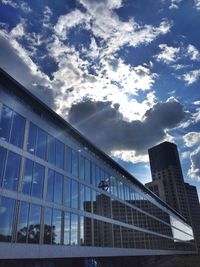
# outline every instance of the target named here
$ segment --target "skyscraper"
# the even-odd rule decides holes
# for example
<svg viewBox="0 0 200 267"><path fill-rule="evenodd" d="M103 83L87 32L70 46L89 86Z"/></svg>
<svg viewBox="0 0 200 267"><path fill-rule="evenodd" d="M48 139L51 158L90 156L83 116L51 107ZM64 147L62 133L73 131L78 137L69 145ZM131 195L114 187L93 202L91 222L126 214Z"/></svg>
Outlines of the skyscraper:
<svg viewBox="0 0 200 267"><path fill-rule="evenodd" d="M200 209L198 197L197 192L195 187L185 183L183 177L177 146L173 143L167 142L162 143L153 147L148 150L149 155L151 172L152 176L152 182L147 183L146 186L172 207L186 218L188 223L193 226L194 234L197 246L199 247L200 243Z"/></svg>
<svg viewBox="0 0 200 267"><path fill-rule="evenodd" d="M175 144L168 142L164 142L147 150L149 153L150 164L152 176L152 182L145 185L149 188L149 189L158 194L160 198L167 202L171 206L181 214L190 222L190 219L186 194L182 171L177 148Z"/></svg>

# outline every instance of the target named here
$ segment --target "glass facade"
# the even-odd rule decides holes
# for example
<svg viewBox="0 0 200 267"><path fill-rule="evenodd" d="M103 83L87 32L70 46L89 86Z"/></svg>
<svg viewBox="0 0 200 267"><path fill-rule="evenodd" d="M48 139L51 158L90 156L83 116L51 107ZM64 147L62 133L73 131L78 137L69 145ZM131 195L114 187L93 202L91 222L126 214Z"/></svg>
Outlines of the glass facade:
<svg viewBox="0 0 200 267"><path fill-rule="evenodd" d="M183 221L177 214L165 207L142 187L135 184L134 179L131 181L113 167L105 162L97 155L85 149L81 143L66 134L60 137L56 136L54 131L42 124L43 117L38 119L38 123L17 113L17 111L2 103L0 110L0 185L1 189L0 202L0 242L44 244L74 246L82 246L120 248L133 248L163 250L172 250L191 251L195 249L194 245L192 228ZM3 196L10 191L10 197Z"/></svg>

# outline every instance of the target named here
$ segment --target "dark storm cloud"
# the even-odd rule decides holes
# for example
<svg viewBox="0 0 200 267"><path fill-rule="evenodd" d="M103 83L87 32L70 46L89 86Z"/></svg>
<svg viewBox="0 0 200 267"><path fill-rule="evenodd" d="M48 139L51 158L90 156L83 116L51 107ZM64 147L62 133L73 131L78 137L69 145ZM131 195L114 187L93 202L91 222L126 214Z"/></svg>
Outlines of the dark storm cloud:
<svg viewBox="0 0 200 267"><path fill-rule="evenodd" d="M16 50L15 50L7 39L0 35L0 67L10 74L11 76L33 93L52 108L54 108L54 100L53 91L48 88L48 81L38 73L34 74L30 67L28 63L23 60L23 59Z"/></svg>
<svg viewBox="0 0 200 267"><path fill-rule="evenodd" d="M110 102L98 102L86 101L72 106L69 112L68 119L70 123L71 123L94 143L107 152L114 150L134 150L139 154L147 153L146 152L148 148L163 140L166 136L165 130L174 128L186 117L186 113L183 108L182 104L174 99L170 99L168 102L162 103L158 103L146 112L143 121L137 120L129 122L124 119L122 114L119 111L119 105L112 106Z"/></svg>

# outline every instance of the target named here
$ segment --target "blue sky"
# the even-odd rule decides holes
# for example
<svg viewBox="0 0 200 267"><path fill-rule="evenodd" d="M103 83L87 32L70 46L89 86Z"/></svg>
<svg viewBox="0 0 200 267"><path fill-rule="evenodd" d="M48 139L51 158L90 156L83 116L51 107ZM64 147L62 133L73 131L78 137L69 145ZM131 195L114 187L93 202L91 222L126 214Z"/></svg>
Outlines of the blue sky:
<svg viewBox="0 0 200 267"><path fill-rule="evenodd" d="M40 98L92 141L126 168L143 183L151 180L147 151L151 147L165 140L175 142L178 146L185 180L191 184L196 185L200 191L200 67L200 39L199 35L200 19L200 0L80 0L22 1L0 0L0 66L21 83Z"/></svg>

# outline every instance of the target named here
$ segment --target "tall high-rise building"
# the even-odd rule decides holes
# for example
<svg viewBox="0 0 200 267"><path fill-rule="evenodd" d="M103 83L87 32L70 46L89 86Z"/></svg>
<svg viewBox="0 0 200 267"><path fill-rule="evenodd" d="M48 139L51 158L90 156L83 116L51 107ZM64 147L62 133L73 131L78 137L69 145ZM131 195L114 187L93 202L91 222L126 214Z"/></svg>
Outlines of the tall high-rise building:
<svg viewBox="0 0 200 267"><path fill-rule="evenodd" d="M72 261L77 263L73 266L89 266L84 264L95 259L102 261L109 257L132 256L191 254L195 254L196 250L192 228L187 222L184 217L156 196L132 175L88 140L64 120L6 73L0 69L0 265L5 267L16 266L36 266L40 267L49 266L71 266Z"/></svg>
<svg viewBox="0 0 200 267"><path fill-rule="evenodd" d="M186 218L188 223L192 225L193 227L195 239L197 246L200 247L200 207L197 192L195 187L185 183L183 177L177 146L173 143L167 142L162 143L153 147L148 150L149 153L150 165L152 176L152 182L147 183L146 186L163 200L167 203Z"/></svg>
<svg viewBox="0 0 200 267"><path fill-rule="evenodd" d="M165 201L176 210L181 214L190 222L190 218L188 208L188 204L187 200L186 193L182 171L179 157L177 147L175 144L168 142L165 142L153 147L148 150L149 154L150 164L152 176L152 182L145 184L148 188L159 195L159 197Z"/></svg>
<svg viewBox="0 0 200 267"><path fill-rule="evenodd" d="M186 192L188 201L189 208L191 220L191 224L193 229L195 239L197 244L198 251L200 254L200 205L197 191L196 187L191 185L187 183L185 183Z"/></svg>

